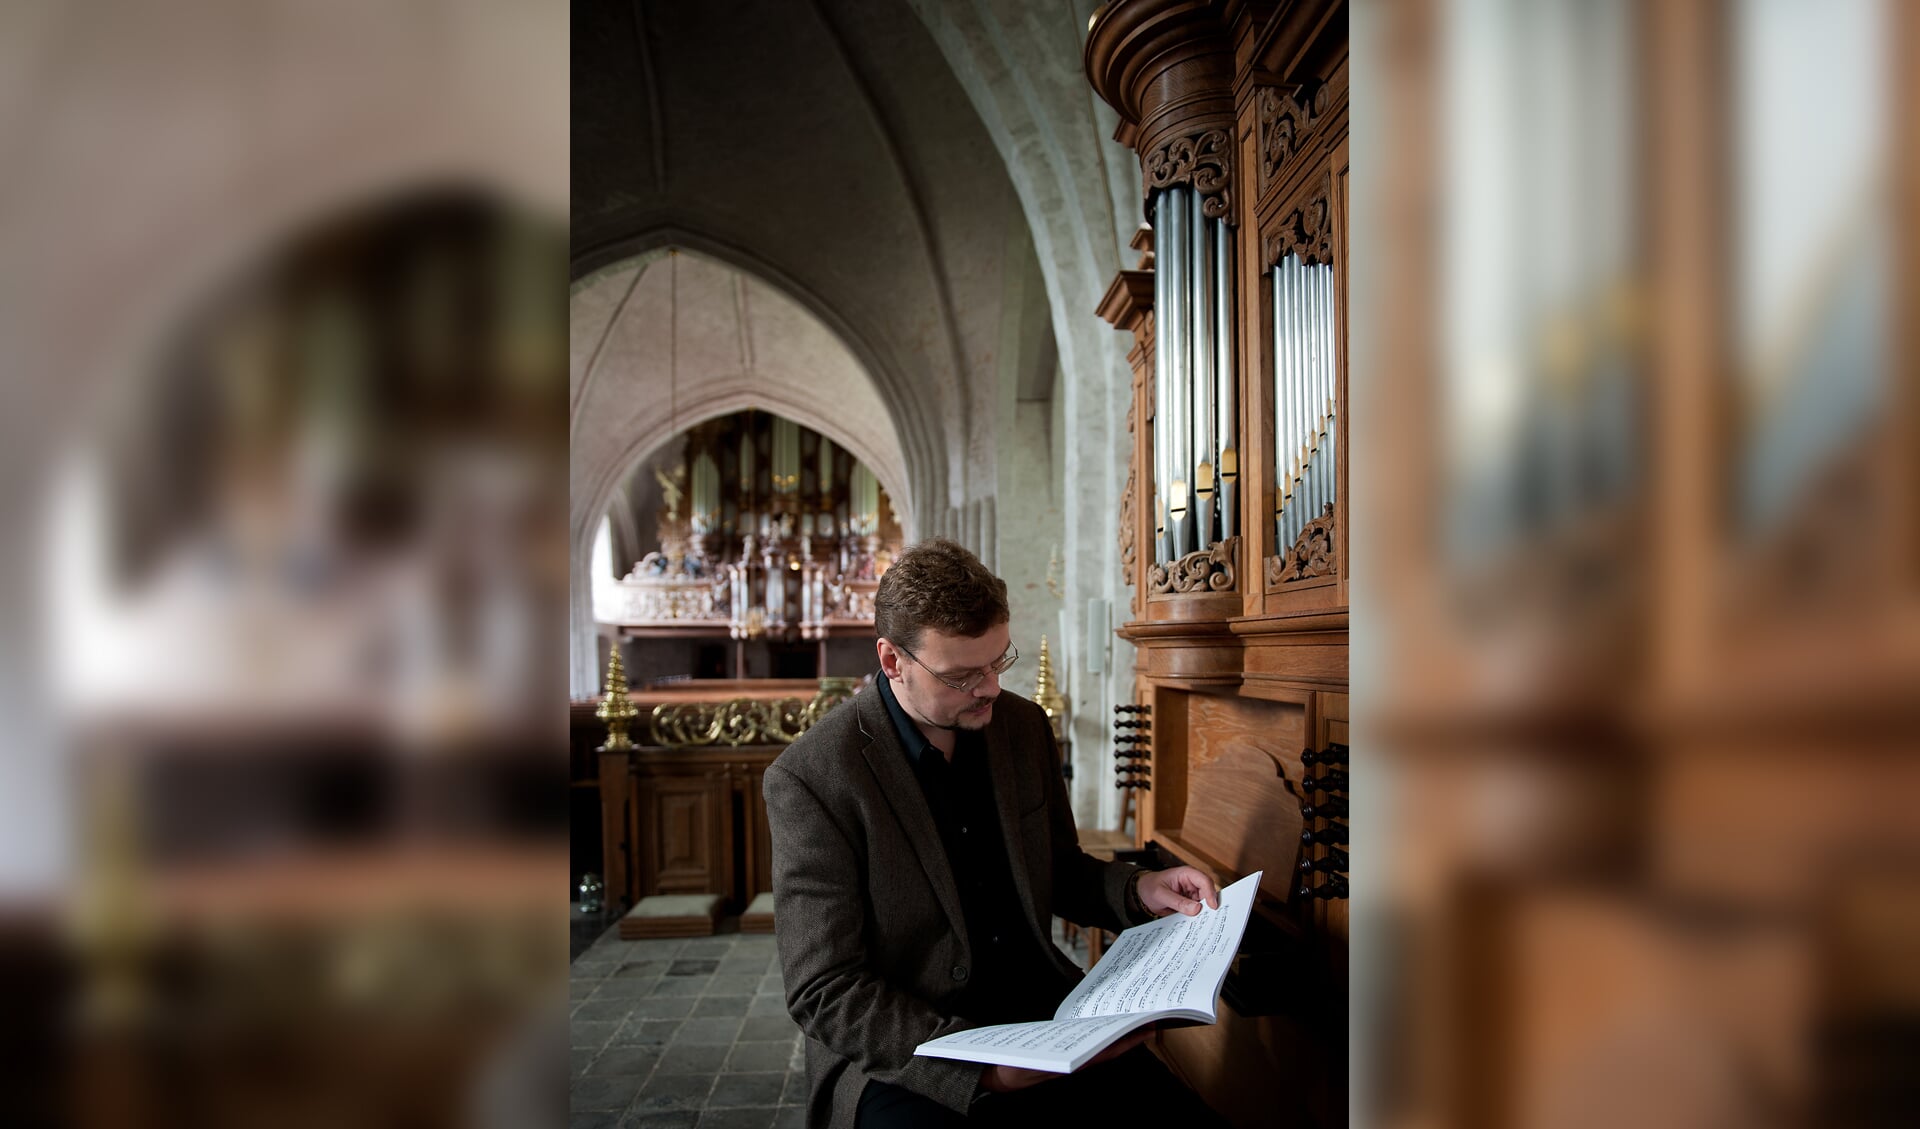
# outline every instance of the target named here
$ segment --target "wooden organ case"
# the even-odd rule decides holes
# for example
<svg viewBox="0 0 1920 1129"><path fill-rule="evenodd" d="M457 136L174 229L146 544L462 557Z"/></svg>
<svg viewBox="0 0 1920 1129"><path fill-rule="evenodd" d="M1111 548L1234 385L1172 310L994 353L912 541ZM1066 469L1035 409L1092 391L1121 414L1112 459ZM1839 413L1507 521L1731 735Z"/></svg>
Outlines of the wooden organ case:
<svg viewBox="0 0 1920 1129"><path fill-rule="evenodd" d="M1136 645L1135 698L1117 712L1123 786L1138 789L1137 843L1153 855L1202 867L1225 882L1261 868L1261 903L1227 988L1219 1024L1161 1033L1160 1055L1235 1125L1338 1125L1346 1123L1348 619L1346 423L1347 5L1323 0L1278 3L1115 0L1093 18L1084 59L1093 89L1120 114L1117 139L1139 153L1147 224L1134 241L1140 268L1119 272L1099 314L1134 337L1130 467L1119 536L1134 595L1121 635Z"/></svg>

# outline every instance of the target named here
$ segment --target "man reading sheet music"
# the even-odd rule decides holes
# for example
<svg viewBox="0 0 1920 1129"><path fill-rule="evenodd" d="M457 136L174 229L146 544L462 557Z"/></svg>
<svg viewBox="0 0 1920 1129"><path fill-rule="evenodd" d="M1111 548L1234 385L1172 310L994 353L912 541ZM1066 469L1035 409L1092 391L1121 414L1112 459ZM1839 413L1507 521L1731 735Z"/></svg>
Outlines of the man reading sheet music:
<svg viewBox="0 0 1920 1129"><path fill-rule="evenodd" d="M1146 1031L1124 1038L1078 1072L1062 1075L913 1055L916 1045L944 1034L983 1025L1048 1018L1082 975L1049 940L1052 916L1110 929L1218 904L1218 892L1205 874L1187 866L1157 872L1093 859L1080 851L1047 719L1036 705L1002 689L999 679L1015 662L1004 583L953 541L932 540L910 547L884 574L874 603L880 673L874 689L831 711L766 770L764 788L772 834L777 937L789 1010L806 1035L809 1125L820 1129L967 1124L1128 1125L1164 1117L1180 1125L1217 1125L1219 1120L1142 1046Z"/></svg>

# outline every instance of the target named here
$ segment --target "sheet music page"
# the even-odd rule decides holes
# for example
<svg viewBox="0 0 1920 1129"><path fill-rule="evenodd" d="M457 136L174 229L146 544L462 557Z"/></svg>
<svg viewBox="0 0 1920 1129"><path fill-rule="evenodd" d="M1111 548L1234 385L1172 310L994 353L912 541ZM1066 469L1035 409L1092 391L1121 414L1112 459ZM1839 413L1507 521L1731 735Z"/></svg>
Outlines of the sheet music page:
<svg viewBox="0 0 1920 1129"><path fill-rule="evenodd" d="M1061 1069L1081 1055L1090 1056L1142 1021L1140 1015L1110 1016L997 1025L960 1031L920 1045L915 1053L1013 1065L1027 1065L1042 1069Z"/></svg>
<svg viewBox="0 0 1920 1129"><path fill-rule="evenodd" d="M1167 1009L1193 1009L1213 1017L1217 992L1246 927L1257 892L1259 871L1221 890L1218 909L1203 908L1194 918L1175 914L1124 931L1056 1012L1056 1019L1114 1016Z"/></svg>

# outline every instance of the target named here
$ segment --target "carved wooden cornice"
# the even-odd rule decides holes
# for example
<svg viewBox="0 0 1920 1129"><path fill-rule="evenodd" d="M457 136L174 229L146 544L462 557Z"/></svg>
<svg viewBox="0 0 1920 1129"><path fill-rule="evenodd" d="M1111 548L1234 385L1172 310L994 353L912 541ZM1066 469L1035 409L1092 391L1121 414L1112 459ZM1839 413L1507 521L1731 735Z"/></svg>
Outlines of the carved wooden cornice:
<svg viewBox="0 0 1920 1129"><path fill-rule="evenodd" d="M1269 269L1290 253L1308 265L1332 264L1334 256L1331 242L1330 203L1330 188L1324 185L1307 204L1288 213L1279 226L1267 234L1262 248L1263 264Z"/></svg>
<svg viewBox="0 0 1920 1129"><path fill-rule="evenodd" d="M1097 94L1117 111L1122 123L1115 137L1136 150L1142 161L1143 197L1149 198L1157 188L1190 183L1203 198L1203 215L1216 218L1229 215L1234 128L1233 47L1221 0L1113 0L1098 12L1089 30L1084 56L1086 73Z"/></svg>
<svg viewBox="0 0 1920 1129"><path fill-rule="evenodd" d="M1337 557L1334 538L1334 506L1326 503L1323 515L1308 522L1286 553L1267 559L1266 580L1268 584L1278 584L1332 575L1337 571Z"/></svg>
<svg viewBox="0 0 1920 1129"><path fill-rule="evenodd" d="M1117 329L1138 332L1140 323L1153 312L1154 276L1149 270L1120 270L1102 298L1096 312L1104 320Z"/></svg>
<svg viewBox="0 0 1920 1129"><path fill-rule="evenodd" d="M1149 572L1149 592L1156 595L1196 593L1221 593L1235 590L1234 560L1239 546L1239 537L1234 537L1215 544L1211 548L1190 553L1171 563L1156 563Z"/></svg>
<svg viewBox="0 0 1920 1129"><path fill-rule="evenodd" d="M850 679L824 679L820 692L810 701L794 698L766 699L737 698L721 702L664 703L655 707L650 720L655 745L670 747L777 745L790 744L835 706L853 695Z"/></svg>

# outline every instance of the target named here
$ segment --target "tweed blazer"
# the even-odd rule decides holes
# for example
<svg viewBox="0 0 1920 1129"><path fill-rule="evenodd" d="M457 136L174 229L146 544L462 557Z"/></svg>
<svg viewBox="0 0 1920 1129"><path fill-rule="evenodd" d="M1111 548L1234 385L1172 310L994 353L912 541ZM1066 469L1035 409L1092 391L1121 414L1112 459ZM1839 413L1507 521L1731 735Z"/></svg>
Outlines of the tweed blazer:
<svg viewBox="0 0 1920 1129"><path fill-rule="evenodd" d="M776 759L764 775L764 793L771 831L776 932L788 1010L804 1032L809 1091L807 1121L813 1129L851 1129L862 1090L870 1078L902 1086L964 1113L976 1097L981 1065L913 1056L913 1047L928 1039L980 1024L952 1011L974 963L958 890L932 812L877 688L831 711ZM1083 975L1051 942L1051 916L1115 929L1127 921L1126 894L1132 864L1102 862L1080 851L1048 721L1035 703L1003 690L984 735L994 795L1020 905L1037 942L1070 985Z"/></svg>

